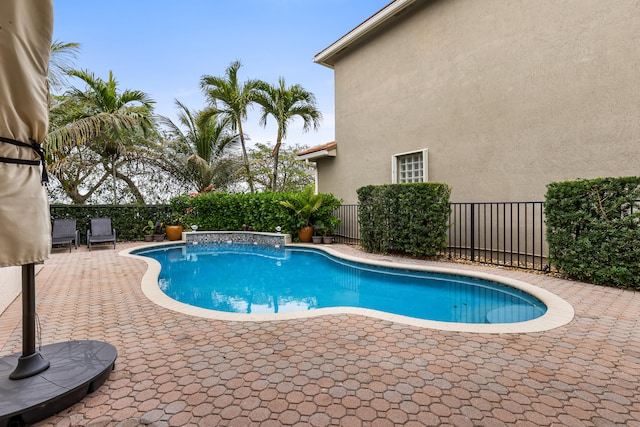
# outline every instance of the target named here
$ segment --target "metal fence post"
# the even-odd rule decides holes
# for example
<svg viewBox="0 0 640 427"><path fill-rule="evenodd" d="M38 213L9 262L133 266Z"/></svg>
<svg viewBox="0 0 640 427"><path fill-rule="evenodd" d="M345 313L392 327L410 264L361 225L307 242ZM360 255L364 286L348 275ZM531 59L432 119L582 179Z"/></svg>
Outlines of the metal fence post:
<svg viewBox="0 0 640 427"><path fill-rule="evenodd" d="M470 219L471 225L470 230L471 236L471 240L470 244L471 248L471 261L475 261L475 203L471 203L471 214Z"/></svg>

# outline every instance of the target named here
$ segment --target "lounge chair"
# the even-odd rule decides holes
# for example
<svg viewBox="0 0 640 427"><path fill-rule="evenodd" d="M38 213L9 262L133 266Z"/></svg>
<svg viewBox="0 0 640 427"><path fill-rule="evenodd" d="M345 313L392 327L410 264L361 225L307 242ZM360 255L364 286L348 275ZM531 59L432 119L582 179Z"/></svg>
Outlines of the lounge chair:
<svg viewBox="0 0 640 427"><path fill-rule="evenodd" d="M95 218L90 220L90 229L87 230L87 245L90 251L92 243L109 243L113 242L114 250L116 247L116 234L115 230L112 226L110 218Z"/></svg>
<svg viewBox="0 0 640 427"><path fill-rule="evenodd" d="M79 240L79 233L76 228L76 218L67 218L65 219L55 219L53 224L52 233L52 245L62 245L69 244L69 252L71 252L72 242L77 250L78 246Z"/></svg>

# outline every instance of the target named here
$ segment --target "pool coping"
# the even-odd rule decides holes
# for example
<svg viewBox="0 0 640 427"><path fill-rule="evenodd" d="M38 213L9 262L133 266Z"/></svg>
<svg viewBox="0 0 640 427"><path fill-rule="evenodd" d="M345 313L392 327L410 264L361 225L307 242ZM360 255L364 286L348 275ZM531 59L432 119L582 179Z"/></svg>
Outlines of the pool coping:
<svg viewBox="0 0 640 427"><path fill-rule="evenodd" d="M373 260L346 254L332 248L328 245L286 244L287 247L316 249L345 260L370 265L436 273L452 274L497 282L523 291L537 298L547 306L547 312L540 317L532 320L514 323L476 324L425 320L369 309L350 307L340 307L322 308L293 313L251 314L231 313L196 307L174 300L162 292L158 284L158 278L161 267L159 261L130 253L136 250L187 243L183 241L173 241L133 247L122 251L118 255L144 260L148 267L141 281L141 290L147 298L159 306L187 315L216 320L250 322L276 321L300 319L327 315L348 314L355 314L412 326L448 331L498 334L509 333L526 333L547 331L568 324L574 317L574 309L568 302L551 292L523 281L487 273L469 270L411 264L394 261Z"/></svg>

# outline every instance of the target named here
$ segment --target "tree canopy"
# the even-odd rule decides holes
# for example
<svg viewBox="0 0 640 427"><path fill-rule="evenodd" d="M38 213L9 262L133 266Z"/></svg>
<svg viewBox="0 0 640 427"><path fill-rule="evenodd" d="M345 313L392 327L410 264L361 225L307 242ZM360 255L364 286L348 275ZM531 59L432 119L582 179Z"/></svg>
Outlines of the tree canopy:
<svg viewBox="0 0 640 427"><path fill-rule="evenodd" d="M56 42L51 46L50 81L51 92L49 133L44 143L49 169L54 180L50 193L53 202L92 203L152 203L165 202L175 195L212 190L234 192L275 190L286 191L300 190L313 181L314 171L311 165L295 160L295 153L308 147L296 145L281 151L282 141L286 138L287 126L296 117L302 118L305 130L318 126L321 115L315 106L315 97L298 85L286 86L282 77L276 87L256 79L247 79L241 84L238 74L242 62L233 61L221 76L205 75L200 80L205 106L201 109L193 109L176 99L177 121L156 115L154 111L155 102L148 93L132 88L121 88L113 71L104 80L89 70L76 69L73 63L79 48L77 43ZM261 123L266 126L267 117L274 117L278 127L278 138L274 148L259 142L247 147L248 136L242 130L248 111L255 103L263 108Z"/></svg>
<svg viewBox="0 0 640 427"><path fill-rule="evenodd" d="M272 151L273 161L273 184L272 191L278 191L277 183L280 148L284 139L286 139L289 124L297 118L301 118L303 122L303 130L308 131L312 126L315 130L319 127L322 116L316 105L315 96L298 84L287 87L284 77L280 77L277 85L271 85L262 81L258 86L257 90L256 101L262 108L262 114L259 122L265 127L269 116L277 123L277 132L276 143Z"/></svg>

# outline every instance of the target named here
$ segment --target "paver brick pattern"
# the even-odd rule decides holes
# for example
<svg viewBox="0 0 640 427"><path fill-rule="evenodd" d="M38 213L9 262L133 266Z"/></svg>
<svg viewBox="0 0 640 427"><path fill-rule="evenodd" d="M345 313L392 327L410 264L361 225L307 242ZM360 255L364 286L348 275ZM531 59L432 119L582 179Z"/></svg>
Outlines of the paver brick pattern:
<svg viewBox="0 0 640 427"><path fill-rule="evenodd" d="M285 425L338 426L446 425L457 426L640 426L640 295L632 291L600 287L538 274L480 266L452 265L456 268L474 269L526 281L560 295L575 307L575 319L565 326L547 332L520 334L476 334L423 329L357 315L330 315L306 319L265 322L241 322L209 320L173 312L153 304L141 293L140 282L147 265L140 260L119 256L116 250L98 247L91 251L54 252L37 277L37 304L44 344L76 339L99 339L115 345L119 353L114 370L104 385L77 404L41 422L36 426L278 426ZM20 298L0 316L0 356L21 351ZM451 264L366 255L373 258L453 267ZM334 244L339 250L354 254L354 248ZM118 251L134 244L119 244Z"/></svg>

